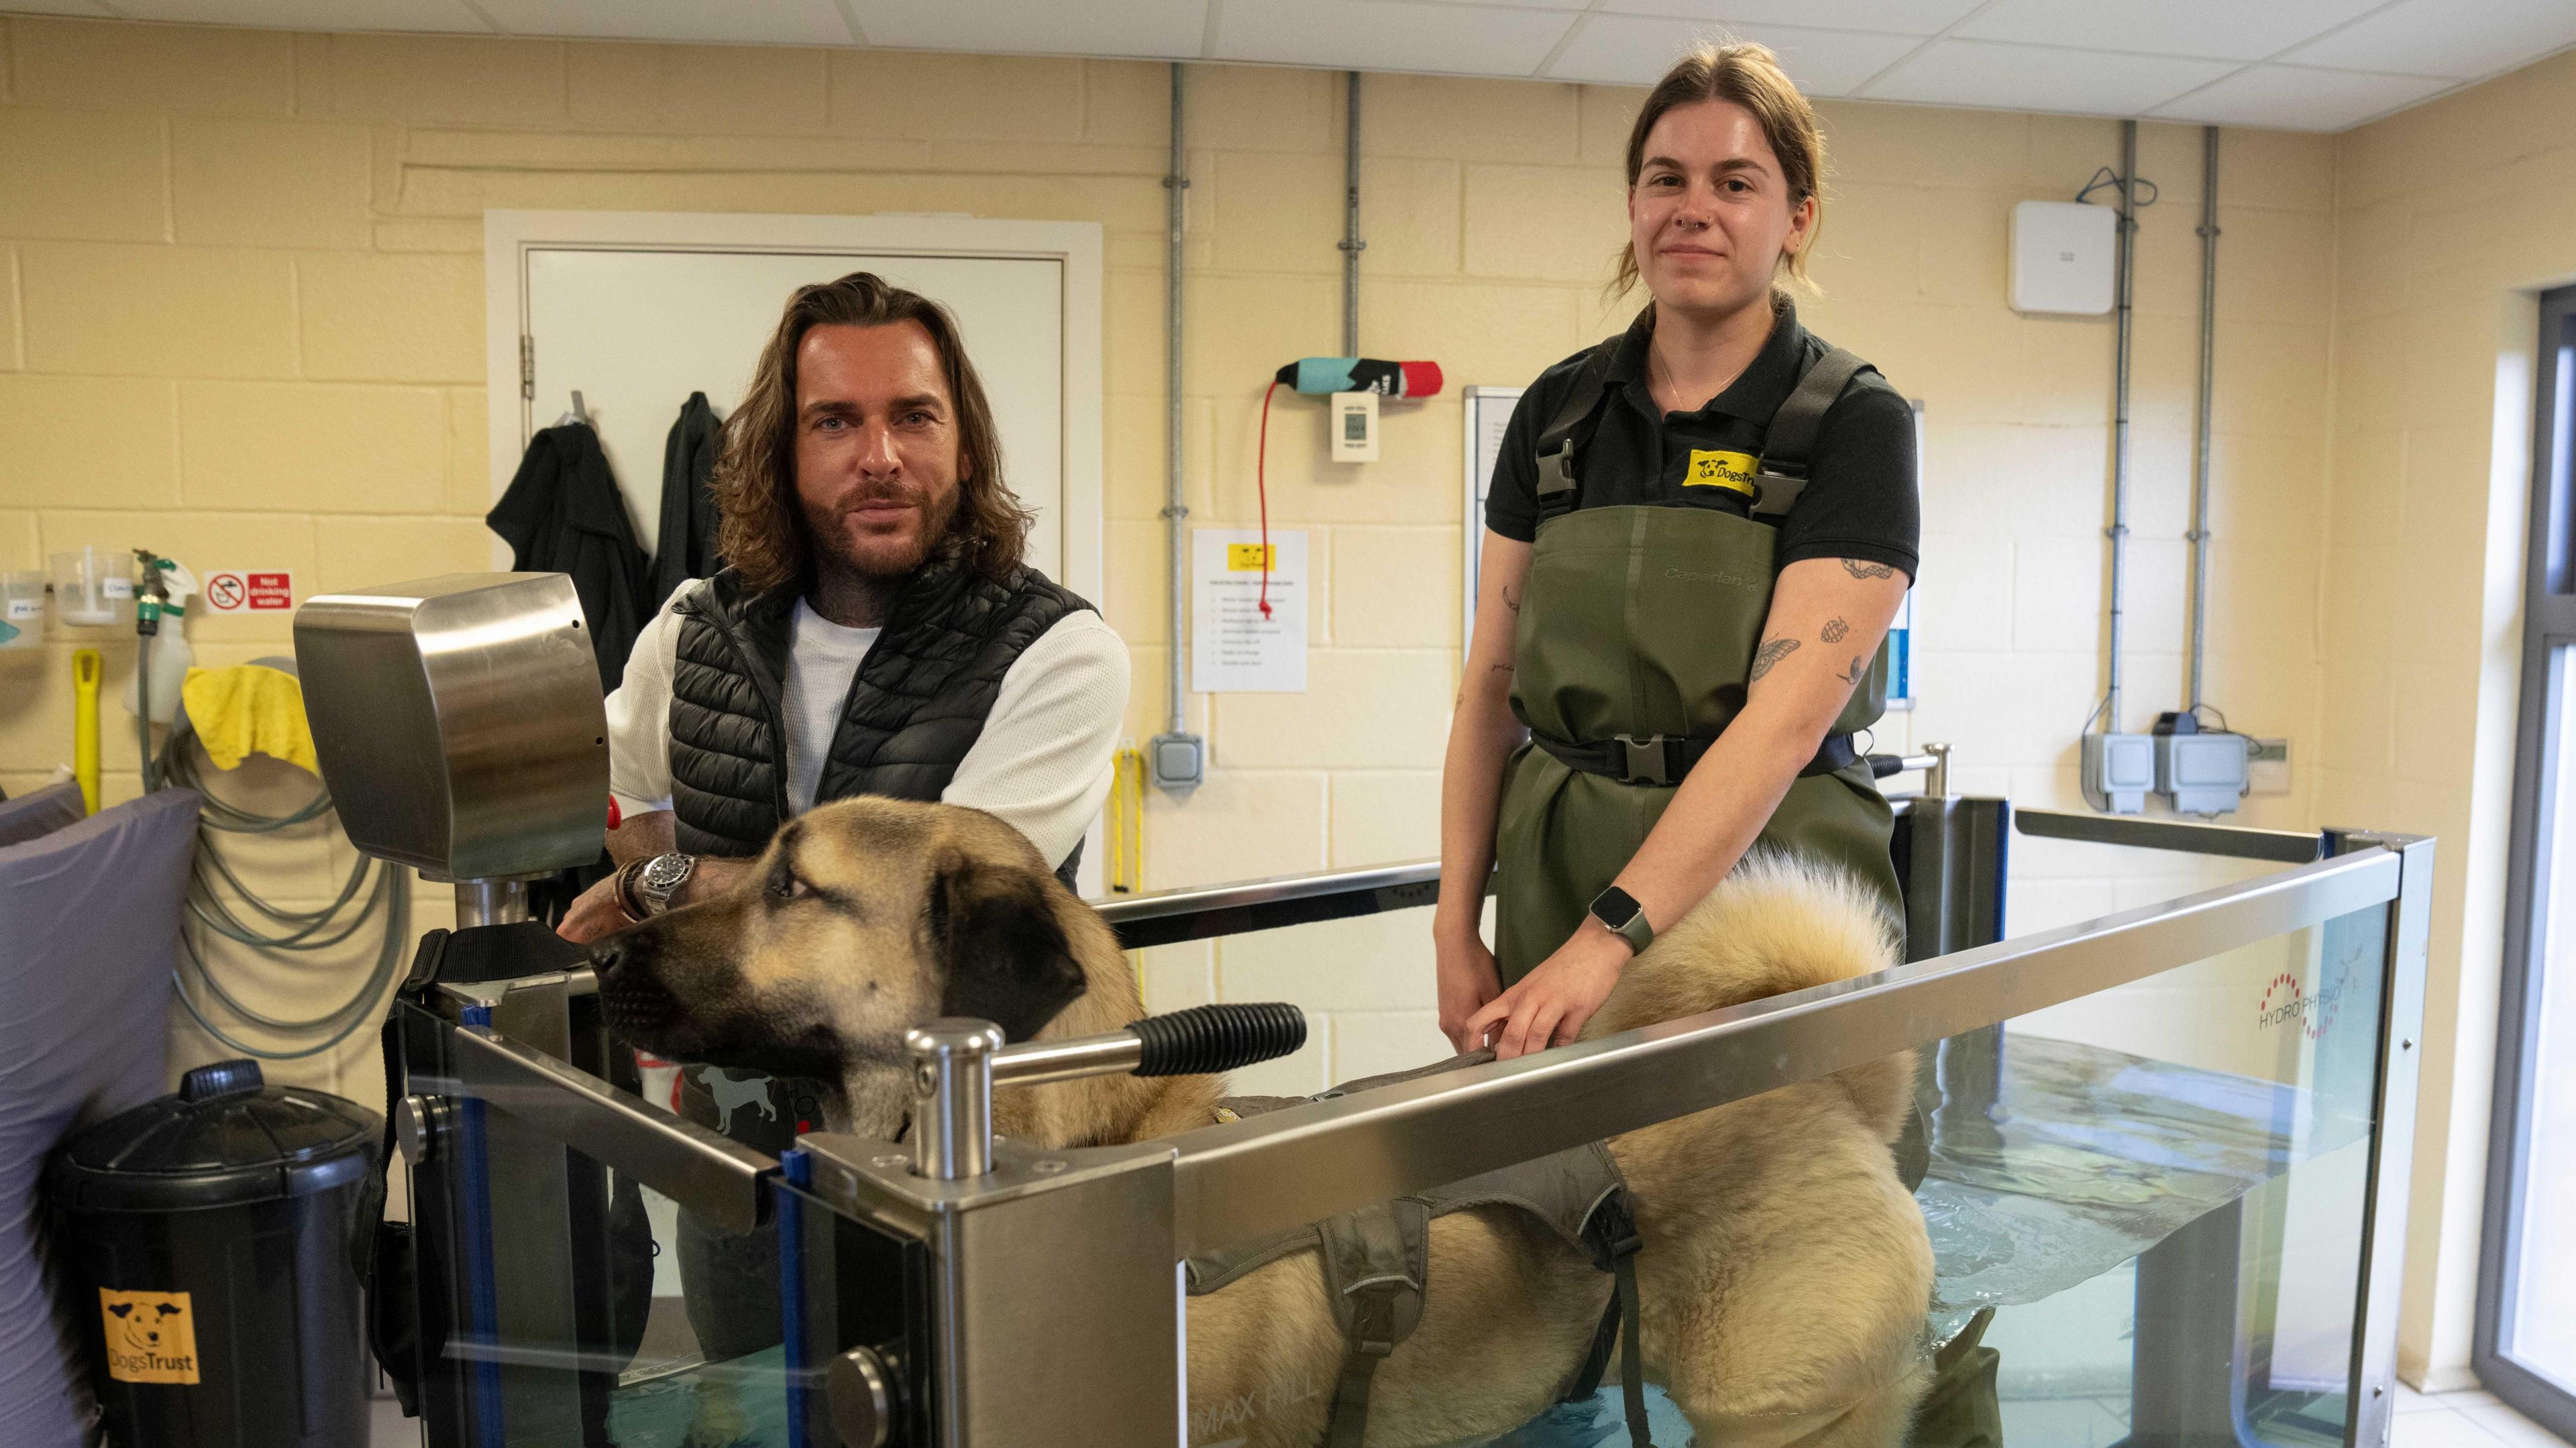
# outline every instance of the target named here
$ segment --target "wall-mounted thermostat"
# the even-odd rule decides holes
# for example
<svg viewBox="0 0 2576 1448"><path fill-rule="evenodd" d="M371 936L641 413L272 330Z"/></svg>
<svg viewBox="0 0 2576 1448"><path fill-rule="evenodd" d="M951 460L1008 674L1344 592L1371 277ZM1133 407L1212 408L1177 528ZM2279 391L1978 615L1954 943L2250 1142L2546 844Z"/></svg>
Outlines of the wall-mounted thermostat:
<svg viewBox="0 0 2576 1448"><path fill-rule="evenodd" d="M1375 391L1333 393L1330 398L1331 460L1337 463L1375 462L1379 457L1379 395Z"/></svg>
<svg viewBox="0 0 2576 1448"><path fill-rule="evenodd" d="M2012 218L2010 300L2015 311L2100 316L2113 309L2117 213L2112 208L2077 202L2026 201L2015 205Z"/></svg>

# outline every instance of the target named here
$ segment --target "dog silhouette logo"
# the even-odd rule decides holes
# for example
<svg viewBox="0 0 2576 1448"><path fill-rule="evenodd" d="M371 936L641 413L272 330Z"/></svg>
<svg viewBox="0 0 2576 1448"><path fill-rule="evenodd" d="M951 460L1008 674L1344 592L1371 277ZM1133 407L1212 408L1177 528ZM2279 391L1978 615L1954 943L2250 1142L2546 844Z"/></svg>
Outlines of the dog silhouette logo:
<svg viewBox="0 0 2576 1448"><path fill-rule="evenodd" d="M99 1289L110 1378L117 1381L138 1383L193 1384L200 1382L190 1293Z"/></svg>
<svg viewBox="0 0 2576 1448"><path fill-rule="evenodd" d="M747 1080L735 1080L725 1069L711 1066L700 1069L698 1078L713 1096L719 1114L718 1131L730 1135L733 1116L743 1106L756 1106L762 1116L773 1122L777 1120L777 1112L770 1099L769 1080L758 1076Z"/></svg>

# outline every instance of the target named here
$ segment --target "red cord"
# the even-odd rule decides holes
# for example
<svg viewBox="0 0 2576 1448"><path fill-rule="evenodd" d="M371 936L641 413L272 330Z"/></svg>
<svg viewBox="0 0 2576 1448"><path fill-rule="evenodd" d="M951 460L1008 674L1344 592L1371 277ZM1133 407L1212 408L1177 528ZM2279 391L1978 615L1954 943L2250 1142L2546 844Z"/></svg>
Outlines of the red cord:
<svg viewBox="0 0 2576 1448"><path fill-rule="evenodd" d="M1267 528L1266 487L1266 432L1271 400L1279 383L1274 379L1265 391L1256 466L1257 485L1260 512L1262 576L1259 599L1259 609L1265 621L1271 617L1272 609L1267 600L1267 587L1270 571L1270 547Z"/></svg>

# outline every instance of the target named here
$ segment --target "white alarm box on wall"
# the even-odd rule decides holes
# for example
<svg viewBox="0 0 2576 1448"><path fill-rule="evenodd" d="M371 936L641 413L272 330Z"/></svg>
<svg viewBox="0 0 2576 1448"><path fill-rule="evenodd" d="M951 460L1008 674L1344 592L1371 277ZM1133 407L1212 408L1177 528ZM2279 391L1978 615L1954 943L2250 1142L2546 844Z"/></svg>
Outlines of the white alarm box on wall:
<svg viewBox="0 0 2576 1448"><path fill-rule="evenodd" d="M2013 309L2026 313L2100 315L2111 311L2115 300L2114 286L2117 212L2109 207L2076 202L2024 201L2014 207L2011 232L2010 299Z"/></svg>
<svg viewBox="0 0 2576 1448"><path fill-rule="evenodd" d="M1379 461L1379 394L1372 391L1333 393L1330 398L1330 459L1337 463L1363 463Z"/></svg>

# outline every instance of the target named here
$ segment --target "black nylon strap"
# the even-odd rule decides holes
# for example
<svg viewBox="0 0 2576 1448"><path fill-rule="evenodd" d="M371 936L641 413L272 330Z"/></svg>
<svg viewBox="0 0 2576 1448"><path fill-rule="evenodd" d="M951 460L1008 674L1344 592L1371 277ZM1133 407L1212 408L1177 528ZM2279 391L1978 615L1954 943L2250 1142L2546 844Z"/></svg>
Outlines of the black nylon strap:
<svg viewBox="0 0 2576 1448"><path fill-rule="evenodd" d="M1400 1284L1363 1287L1353 1294L1355 1312L1325 1436L1325 1448L1361 1448L1365 1436L1371 1383L1378 1366L1394 1349L1394 1298Z"/></svg>
<svg viewBox="0 0 2576 1448"><path fill-rule="evenodd" d="M1764 471L1777 471L1804 478L1827 412L1857 374L1871 365L1847 349L1831 348L1807 370L1792 393L1777 410L1767 428L1761 461Z"/></svg>
<svg viewBox="0 0 2576 1448"><path fill-rule="evenodd" d="M1531 730L1532 741L1568 767L1628 784L1678 785L1715 742L1715 736L1619 736L1609 741L1582 744L1557 739L1538 730ZM1854 734L1838 733L1825 736L1815 756L1799 771L1799 778L1835 773L1859 759Z"/></svg>
<svg viewBox="0 0 2576 1448"><path fill-rule="evenodd" d="M1574 471L1574 452L1579 441L1577 435L1597 410L1606 389L1608 372L1620 338L1614 337L1597 344L1586 357L1556 415L1542 433L1537 446L1538 473L1536 499L1540 522L1573 510L1577 502L1577 481Z"/></svg>

